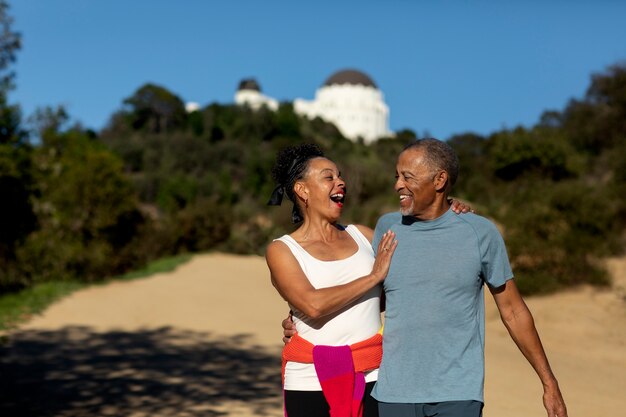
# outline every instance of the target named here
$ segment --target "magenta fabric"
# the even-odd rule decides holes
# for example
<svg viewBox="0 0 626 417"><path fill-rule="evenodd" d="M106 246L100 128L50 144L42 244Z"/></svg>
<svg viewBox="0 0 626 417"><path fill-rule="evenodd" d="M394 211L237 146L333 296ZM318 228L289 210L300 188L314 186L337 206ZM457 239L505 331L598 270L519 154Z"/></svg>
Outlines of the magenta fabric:
<svg viewBox="0 0 626 417"><path fill-rule="evenodd" d="M321 345L313 347L313 362L325 397L330 407L330 417L362 417L362 403L365 387L365 378L362 372L355 373L352 352L349 346L325 346Z"/></svg>

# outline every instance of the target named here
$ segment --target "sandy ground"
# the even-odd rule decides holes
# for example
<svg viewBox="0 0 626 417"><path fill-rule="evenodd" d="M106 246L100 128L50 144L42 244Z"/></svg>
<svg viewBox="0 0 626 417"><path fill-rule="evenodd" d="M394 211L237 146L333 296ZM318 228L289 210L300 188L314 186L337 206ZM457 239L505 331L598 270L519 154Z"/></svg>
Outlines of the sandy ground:
<svg viewBox="0 0 626 417"><path fill-rule="evenodd" d="M173 272L135 281L114 283L82 290L60 301L10 335L9 341L0 347L0 416L225 416L282 415L279 381L280 322L288 309L270 284L263 258L212 254L196 257ZM626 406L626 259L609 260L609 267L615 278L614 289L601 290L584 287L556 295L526 298L566 400L570 416L623 416ZM544 416L539 381L504 329L489 295L487 305L487 364L485 417L513 417Z"/></svg>

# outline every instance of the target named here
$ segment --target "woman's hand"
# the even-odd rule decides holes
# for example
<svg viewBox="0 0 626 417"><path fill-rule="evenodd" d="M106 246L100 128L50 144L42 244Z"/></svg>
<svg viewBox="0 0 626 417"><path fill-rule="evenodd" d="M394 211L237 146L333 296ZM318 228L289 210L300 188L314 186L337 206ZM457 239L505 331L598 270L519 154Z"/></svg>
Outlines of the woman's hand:
<svg viewBox="0 0 626 417"><path fill-rule="evenodd" d="M384 280L388 272L391 260L398 243L395 239L395 233L390 230L384 233L378 245L377 255L372 270L371 275L375 277L379 282Z"/></svg>
<svg viewBox="0 0 626 417"><path fill-rule="evenodd" d="M450 199L451 208L456 214L467 213L469 212L474 213L474 210L468 205L455 199Z"/></svg>
<svg viewBox="0 0 626 417"><path fill-rule="evenodd" d="M333 313L357 300L381 282L386 276L391 258L396 246L394 239L395 234L389 232L382 237L379 255L375 261L373 270L367 274L346 283L329 287L315 288L304 273L296 258L284 242L276 241L269 244L266 253L266 259L270 272L272 283L279 293L298 313L313 319L317 319Z"/></svg>

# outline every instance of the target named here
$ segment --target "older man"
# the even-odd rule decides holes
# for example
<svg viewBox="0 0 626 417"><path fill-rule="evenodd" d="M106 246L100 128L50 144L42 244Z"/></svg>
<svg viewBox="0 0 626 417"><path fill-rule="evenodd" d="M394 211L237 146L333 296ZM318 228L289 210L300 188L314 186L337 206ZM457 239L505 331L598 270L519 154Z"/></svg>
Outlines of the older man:
<svg viewBox="0 0 626 417"><path fill-rule="evenodd" d="M495 225L483 217L472 214L457 216L451 212L447 197L458 176L458 158L450 146L435 139L423 139L408 145L398 157L395 188L400 200L400 212L387 214L380 218L376 227L373 245L375 249L385 230L395 231L398 243L384 287L386 296L385 328L383 336L383 357L377 383L372 394L379 402L380 417L428 416L453 417L475 417L482 416L484 371L484 307L483 288L486 283L495 300L502 319L512 338L539 376L544 389L543 401L549 417L567 417L567 411L557 382L544 351L531 314L516 287L503 240Z"/></svg>
<svg viewBox="0 0 626 417"><path fill-rule="evenodd" d="M395 188L400 200L400 211L382 216L377 224L372 245L375 249L385 231L394 230L398 242L384 286L386 297L385 326L383 337L383 356L378 379L371 396L378 400L380 417L482 417L484 377L484 303L483 290L486 283L494 298L502 319L512 338L538 375L544 389L543 402L549 417L567 417L567 410L556 379L551 369L530 313L515 284L503 239L493 223L475 214L456 215L451 211L448 196L458 176L458 157L449 145L436 139L422 139L409 144L398 157ZM286 339L295 332L288 318L283 323Z"/></svg>

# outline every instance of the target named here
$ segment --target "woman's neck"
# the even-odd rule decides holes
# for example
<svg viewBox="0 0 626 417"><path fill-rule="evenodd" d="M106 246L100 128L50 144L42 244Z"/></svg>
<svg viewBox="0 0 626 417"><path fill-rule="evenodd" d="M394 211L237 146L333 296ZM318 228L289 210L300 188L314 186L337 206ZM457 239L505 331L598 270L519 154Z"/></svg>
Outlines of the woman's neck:
<svg viewBox="0 0 626 417"><path fill-rule="evenodd" d="M320 241L329 242L334 240L337 238L338 234L343 228L336 223L338 222L331 222L321 219L316 221L309 218L305 218L302 225L292 234L292 237L298 241Z"/></svg>

